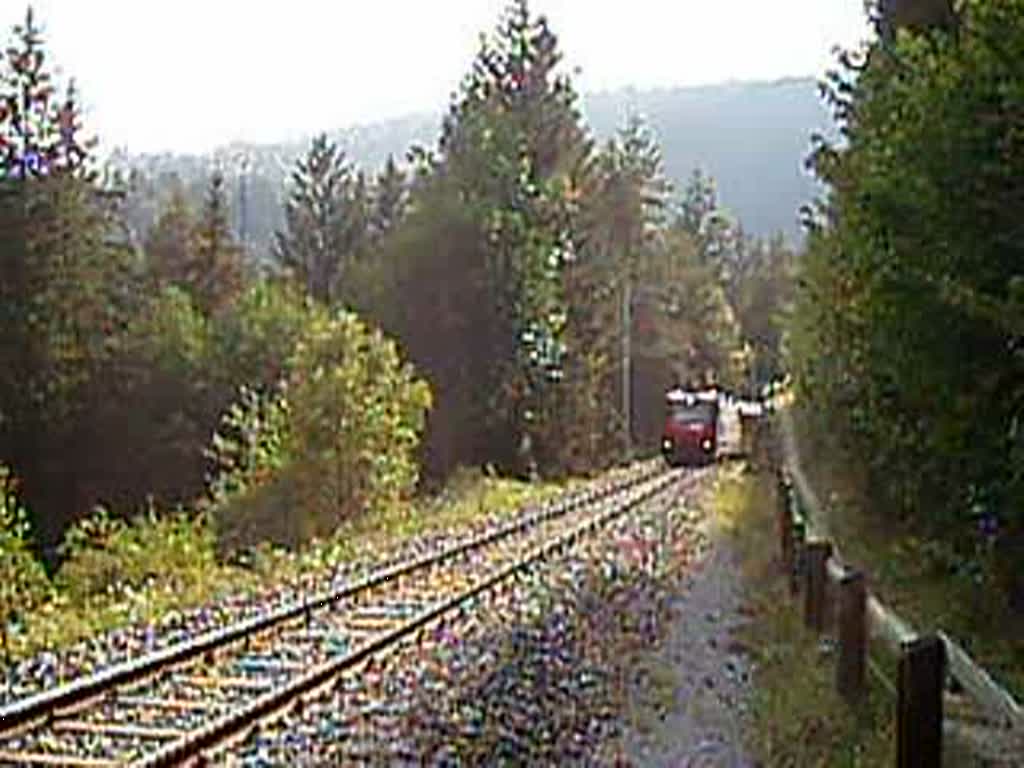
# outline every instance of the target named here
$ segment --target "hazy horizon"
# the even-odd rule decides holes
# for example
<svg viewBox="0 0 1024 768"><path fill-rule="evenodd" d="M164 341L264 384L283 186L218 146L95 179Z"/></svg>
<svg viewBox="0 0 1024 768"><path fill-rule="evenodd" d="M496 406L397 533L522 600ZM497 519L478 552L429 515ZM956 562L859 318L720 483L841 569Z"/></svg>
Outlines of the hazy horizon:
<svg viewBox="0 0 1024 768"><path fill-rule="evenodd" d="M88 131L98 135L105 150L121 146L134 153L200 153L235 142L272 143L292 141L315 132L442 111L478 51L480 34L493 32L507 0L447 0L444 11L398 0L382 0L348 11L308 0L263 7L184 0L176 4L62 0L32 2L56 68L75 77L82 92ZM861 0L790 0L772 5L726 0L696 10L665 6L661 0L633 0L624 16L612 5L597 6L577 0L532 2L534 12L546 15L559 38L568 71L580 70L573 82L582 94L634 87L641 90L821 76L834 62L833 45L852 46L869 35ZM11 27L24 18L25 4L0 10L4 44L10 37Z"/></svg>

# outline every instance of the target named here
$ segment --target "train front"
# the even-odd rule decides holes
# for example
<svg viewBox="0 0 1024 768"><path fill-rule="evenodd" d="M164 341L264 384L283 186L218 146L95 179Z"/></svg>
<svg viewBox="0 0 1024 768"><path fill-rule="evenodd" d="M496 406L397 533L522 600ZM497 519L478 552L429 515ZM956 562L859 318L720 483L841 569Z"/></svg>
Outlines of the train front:
<svg viewBox="0 0 1024 768"><path fill-rule="evenodd" d="M696 393L676 389L666 394L667 415L662 437L662 455L671 466L707 464L715 460L717 448L718 404L717 393Z"/></svg>

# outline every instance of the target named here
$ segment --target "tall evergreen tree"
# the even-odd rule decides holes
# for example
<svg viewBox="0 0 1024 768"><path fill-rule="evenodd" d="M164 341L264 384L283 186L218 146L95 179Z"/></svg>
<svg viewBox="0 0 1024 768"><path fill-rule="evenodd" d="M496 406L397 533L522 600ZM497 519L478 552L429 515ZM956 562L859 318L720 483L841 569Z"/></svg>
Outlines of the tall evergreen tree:
<svg viewBox="0 0 1024 768"><path fill-rule="evenodd" d="M195 215L189 204L184 187L179 182L172 185L166 200L144 242L144 248L150 269L161 285L172 284L187 289L193 266L191 253L193 233L197 224Z"/></svg>
<svg viewBox="0 0 1024 768"><path fill-rule="evenodd" d="M242 289L247 269L241 247L235 240L230 228L222 175L215 171L210 180L203 206L198 214L191 209L186 192L180 183L172 183L167 201L154 226L147 236L144 247L151 275L160 286L174 285L184 291L204 314L210 315L227 305Z"/></svg>
<svg viewBox="0 0 1024 768"><path fill-rule="evenodd" d="M358 170L346 191L345 206L345 215L343 220L341 246L347 264L358 262L363 258L370 243L373 220L373 208L372 191L364 171Z"/></svg>
<svg viewBox="0 0 1024 768"><path fill-rule="evenodd" d="M569 300L573 316L581 326L576 332L582 334L577 344L601 353L604 362L601 407L593 416L594 420L622 423L625 418L623 380L627 317L623 315L624 301L631 295L630 303L642 309L643 285L641 271L644 264L658 253L670 188L665 179L658 144L642 118L634 113L602 150L595 163L591 185L581 219L581 262L574 266ZM635 358L631 370L637 371ZM628 422L635 424L634 413Z"/></svg>
<svg viewBox="0 0 1024 768"><path fill-rule="evenodd" d="M370 224L371 237L378 242L391 231L403 218L407 210L409 192L404 171L398 167L393 155L389 155L383 169L377 176L374 188L372 218Z"/></svg>
<svg viewBox="0 0 1024 768"><path fill-rule="evenodd" d="M704 228L708 216L718 209L718 201L717 194L713 180L700 169L696 168L692 173L689 181L684 188L677 223L679 227L695 238L699 237Z"/></svg>
<svg viewBox="0 0 1024 768"><path fill-rule="evenodd" d="M702 261L718 270L720 277L727 280L730 266L735 260L737 250L738 234L734 220L720 204L713 179L699 169L695 169L683 193L676 224L696 241L699 255Z"/></svg>
<svg viewBox="0 0 1024 768"><path fill-rule="evenodd" d="M233 236L229 221L223 175L219 170L212 173L205 201L193 234L191 268L188 280L198 306L208 314L212 313L228 304L242 289L244 280L244 268L242 249Z"/></svg>
<svg viewBox="0 0 1024 768"><path fill-rule="evenodd" d="M561 379L566 307L562 271L566 256L575 251L571 206L565 197L572 178L588 160L592 147L581 125L574 91L568 78L559 72L561 57L556 38L543 17L534 17L526 0L512 1L495 36L484 40L476 61L445 121L440 144L443 173L463 201L478 212L486 238L487 294L483 305L494 308L491 317L479 326L501 362L483 374L496 396L485 411L494 417L495 433L519 437L523 448L539 445L553 401L548 395Z"/></svg>
<svg viewBox="0 0 1024 768"><path fill-rule="evenodd" d="M8 463L25 481L27 499L44 542L53 543L64 520L82 508L87 477L76 469L80 443L88 432L88 418L97 399L111 396L116 384L108 374L142 291L138 290L133 251L124 245L106 192L97 186L88 151L91 143L79 139L81 124L76 94L72 86L63 100L55 101L53 78L47 69L42 35L29 11L25 23L14 28L14 41L0 61L0 254L0 445L0 463Z"/></svg>
<svg viewBox="0 0 1024 768"><path fill-rule="evenodd" d="M33 12L29 7L23 24L14 26L12 43L3 54L6 64L0 84L0 177L28 178L64 173L80 174L88 171L85 161L95 141L81 138L80 110L74 81L69 82L63 100L57 96L52 76L46 67L46 53L41 29L37 26Z"/></svg>
<svg viewBox="0 0 1024 768"><path fill-rule="evenodd" d="M324 133L314 138L307 154L298 160L292 174L292 186L286 208L286 231L276 233L275 256L282 267L304 286L310 295L320 301L330 303L337 297L338 285L346 261L352 257L356 229L354 211L356 207L353 190L356 186L353 170L342 151Z"/></svg>

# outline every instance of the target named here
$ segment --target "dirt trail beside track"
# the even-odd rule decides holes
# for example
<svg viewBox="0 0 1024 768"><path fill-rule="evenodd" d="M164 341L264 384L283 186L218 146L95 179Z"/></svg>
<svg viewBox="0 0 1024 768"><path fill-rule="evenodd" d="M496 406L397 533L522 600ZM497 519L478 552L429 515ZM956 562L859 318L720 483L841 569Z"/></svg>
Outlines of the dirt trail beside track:
<svg viewBox="0 0 1024 768"><path fill-rule="evenodd" d="M710 510L693 510L688 513L702 519L698 526L698 548L667 586L671 619L662 642L637 662L630 677L630 695L623 745L629 760L636 766L663 766L669 768L692 768L710 766L745 768L756 765L742 750L744 725L750 691L751 667L734 635L736 630L748 620L743 605L743 586L739 564L725 536L718 529ZM702 505L712 504L710 494L702 500Z"/></svg>

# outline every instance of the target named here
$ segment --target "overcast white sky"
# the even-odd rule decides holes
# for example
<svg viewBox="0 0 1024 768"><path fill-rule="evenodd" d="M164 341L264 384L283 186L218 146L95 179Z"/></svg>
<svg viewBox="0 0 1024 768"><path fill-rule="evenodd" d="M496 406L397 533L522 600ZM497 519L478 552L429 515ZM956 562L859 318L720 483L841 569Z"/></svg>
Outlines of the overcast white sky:
<svg viewBox="0 0 1024 768"><path fill-rule="evenodd" d="M271 141L351 124L441 108L468 69L478 48L479 32L493 30L506 0L83 0L38 0L34 4L58 67L79 81L87 109L89 132L99 134L105 145L122 144L135 151L199 151L234 140ZM578 0L533 0L532 8L548 17L561 42L567 65L583 70L575 82L582 92L632 85L639 87L705 84L734 79L773 79L784 76L821 74L832 63L831 46L854 44L867 35L862 0ZM23 18L26 4L17 0L0 0L0 24L5 45L12 25Z"/></svg>

